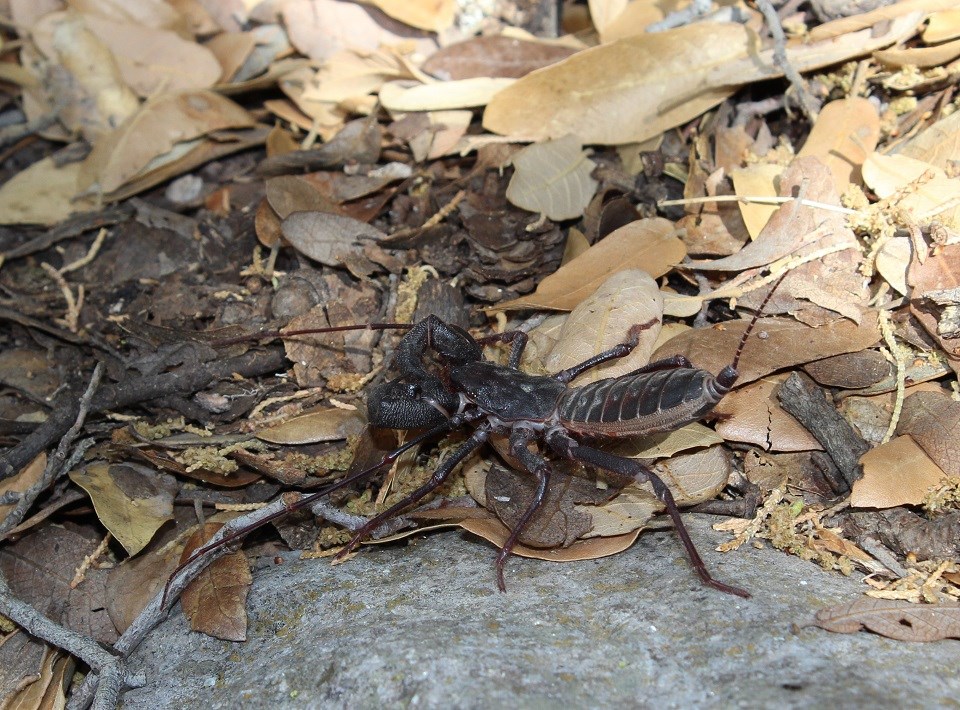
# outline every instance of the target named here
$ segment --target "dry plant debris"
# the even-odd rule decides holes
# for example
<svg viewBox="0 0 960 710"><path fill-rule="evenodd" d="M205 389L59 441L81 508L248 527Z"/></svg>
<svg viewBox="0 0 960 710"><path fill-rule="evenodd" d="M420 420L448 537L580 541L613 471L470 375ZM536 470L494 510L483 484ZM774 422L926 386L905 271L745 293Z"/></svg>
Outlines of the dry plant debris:
<svg viewBox="0 0 960 710"><path fill-rule="evenodd" d="M371 465L410 435L367 428L363 392L391 376L391 355L402 333L362 331L278 337L279 332L372 322L415 322L429 314L481 334L520 327L531 337L522 367L536 373L557 371L622 341L634 325L640 342L632 357L590 374L607 378L677 354L714 373L730 362L747 322L780 275L787 274L743 350L738 387L704 424L620 445L616 452L650 462L685 504L740 515L717 525L733 534L724 549L763 541L846 574L865 573L869 597L821 613L816 624L838 632L866 629L906 641L956 638L959 593L960 261L960 21L952 0L910 0L859 14L820 17L806 4L669 14L646 0L590 0L591 19L573 10L550 26L547 4L501 2L493 13L450 0L284 0L273 2L54 0L45 3L1 2L0 158L0 610L14 623L3 627L4 705L59 704L76 659L90 669L71 702L110 705L130 683L123 662L194 576L182 604L196 628L227 639L245 638L249 567L243 554L218 548L181 571L162 598L168 575L223 520L214 540L283 512L297 496ZM516 553L559 562L613 554L630 546L660 506L643 486L623 489L558 463L555 487ZM502 545L532 489L503 441L495 441L425 505L377 533L385 539L455 524ZM259 544L260 555L284 545L322 555L335 551L367 518L421 484L460 440L454 437L407 450L384 475L342 491L306 514L273 523L280 536Z"/></svg>

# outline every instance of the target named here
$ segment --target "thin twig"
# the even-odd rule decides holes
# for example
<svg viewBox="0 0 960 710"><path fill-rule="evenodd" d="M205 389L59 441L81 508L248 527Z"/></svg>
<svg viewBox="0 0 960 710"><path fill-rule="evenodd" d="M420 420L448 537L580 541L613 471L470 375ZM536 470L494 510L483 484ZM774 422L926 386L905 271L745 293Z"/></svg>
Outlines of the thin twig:
<svg viewBox="0 0 960 710"><path fill-rule="evenodd" d="M32 506L37 497L73 466L94 443L92 439L82 442L68 460L68 452L79 435L90 411L93 398L100 384L104 369L103 364L99 362L95 368L85 392L80 399L79 408L74 422L61 439L55 451L50 457L39 481L24 492L17 504L0 525L0 538L19 524Z"/></svg>
<svg viewBox="0 0 960 710"><path fill-rule="evenodd" d="M774 42L774 60L797 93L800 105L808 119L812 122L816 120L818 113L816 102L810 94L800 74L789 61L786 52L786 40L779 17L769 0L757 0L757 5L763 15Z"/></svg>
<svg viewBox="0 0 960 710"><path fill-rule="evenodd" d="M796 202L807 207L822 209L843 214L852 215L858 214L857 210L827 203L791 197L760 196L721 195L658 201L656 206L661 207L727 202L736 202L769 205L778 205Z"/></svg>

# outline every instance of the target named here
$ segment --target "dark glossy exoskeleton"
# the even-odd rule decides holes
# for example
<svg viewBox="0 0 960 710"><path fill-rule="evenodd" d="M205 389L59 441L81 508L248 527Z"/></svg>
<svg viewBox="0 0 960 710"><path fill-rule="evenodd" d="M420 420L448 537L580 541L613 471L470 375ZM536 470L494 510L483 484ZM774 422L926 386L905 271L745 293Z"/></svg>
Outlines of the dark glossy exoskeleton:
<svg viewBox="0 0 960 710"><path fill-rule="evenodd" d="M551 464L544 454L530 450L535 441L552 456L592 466L640 483L649 482L669 515L702 584L732 594L749 598L748 592L712 578L687 531L670 490L652 470L636 460L613 455L592 445L595 440L645 435L672 430L699 419L711 411L736 382L738 364L744 346L766 304L766 299L746 328L730 364L717 375L695 368L683 355L657 361L622 376L597 381L581 387L569 386L578 375L603 363L628 355L637 345L640 331L654 323L635 326L628 332L627 341L570 368L549 376L531 375L518 370L528 335L518 330L476 339L460 328L431 315L412 326L381 323L282 333L284 337L321 332L367 329L409 329L397 347L393 364L400 376L373 389L367 398L368 419L372 427L425 430L370 468L351 475L325 489L302 498L284 512L306 507L323 497L381 468L421 442L470 423L472 434L438 466L429 480L402 500L365 523L337 556L343 558L371 533L440 486L455 469L494 434L507 434L512 458L537 481L537 491L496 558L498 586L505 590L503 567L523 530L543 503L551 477ZM507 366L484 360L482 346L499 342L512 345ZM241 536L250 530L242 530L228 539ZM280 511L259 523L284 514Z"/></svg>
<svg viewBox="0 0 960 710"><path fill-rule="evenodd" d="M553 455L587 464L639 482L650 482L674 523L689 556L703 583L725 592L748 597L745 591L717 581L710 575L689 536L670 491L652 470L635 460L607 453L590 445L589 440L643 435L670 430L703 418L735 384L741 345L732 363L716 377L679 356L653 363L620 377L601 380L582 387L567 386L581 373L602 363L628 355L637 344L637 333L632 331L630 340L571 368L547 377L522 373L518 368L527 337L523 332L514 331L479 340L431 315L411 328L397 348L396 365L401 377L373 389L368 399L368 417L372 426L401 429L433 427L437 430L449 430L469 422L475 425L472 435L435 471L428 483L370 521L340 554L344 555L368 533L439 486L458 465L494 434L508 434L511 454L538 482L537 492L497 557L498 586L504 590L503 565L522 531L544 500L552 469L545 456L531 451L528 444L539 440ZM481 344L496 341L513 344L507 366L483 360ZM428 365L428 350L440 364L439 372Z"/></svg>

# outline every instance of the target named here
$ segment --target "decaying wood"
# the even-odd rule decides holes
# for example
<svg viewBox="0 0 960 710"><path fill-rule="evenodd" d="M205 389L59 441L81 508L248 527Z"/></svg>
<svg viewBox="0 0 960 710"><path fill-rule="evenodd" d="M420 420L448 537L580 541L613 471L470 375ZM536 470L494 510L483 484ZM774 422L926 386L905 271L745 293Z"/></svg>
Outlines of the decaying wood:
<svg viewBox="0 0 960 710"><path fill-rule="evenodd" d="M784 409L793 416L816 438L836 465L841 475L845 489L835 491L840 495L850 491L854 482L862 475L858 459L871 448L840 414L826 396L826 392L807 377L794 372L781 386L777 396Z"/></svg>

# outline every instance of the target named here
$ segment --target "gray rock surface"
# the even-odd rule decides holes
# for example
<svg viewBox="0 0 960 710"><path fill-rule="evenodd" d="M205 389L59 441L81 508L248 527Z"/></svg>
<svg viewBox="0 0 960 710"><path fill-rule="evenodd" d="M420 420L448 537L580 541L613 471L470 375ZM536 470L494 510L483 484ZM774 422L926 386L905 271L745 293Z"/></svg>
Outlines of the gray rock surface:
<svg viewBox="0 0 960 710"><path fill-rule="evenodd" d="M145 672L148 685L124 695L124 708L402 708L759 707L948 706L960 696L960 641L908 645L865 633L842 635L793 625L809 620L818 608L853 599L865 589L858 578L844 578L772 549L744 548L724 556L711 550L722 538L709 528L710 518L687 516L695 540L717 578L748 588L755 597L744 600L701 587L672 532L645 533L631 550L611 558L562 565L514 558L507 565L507 594L495 591L492 546L458 532L446 532L404 544L368 548L350 562L334 567L321 560L292 560L256 573L249 604L250 624L247 643L225 642L190 632L177 606L170 619L152 633L133 657L131 670Z"/></svg>

